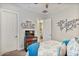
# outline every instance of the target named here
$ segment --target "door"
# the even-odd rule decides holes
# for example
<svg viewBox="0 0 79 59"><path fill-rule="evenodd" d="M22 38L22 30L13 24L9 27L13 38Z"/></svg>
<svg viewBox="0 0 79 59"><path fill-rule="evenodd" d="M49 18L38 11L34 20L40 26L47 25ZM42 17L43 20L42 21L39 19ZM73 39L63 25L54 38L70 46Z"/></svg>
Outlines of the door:
<svg viewBox="0 0 79 59"><path fill-rule="evenodd" d="M18 24L17 17L17 13L16 13L12 11L6 10L2 10L1 13L1 52L3 53L11 51L16 50L18 46L18 42L16 37L18 30Z"/></svg>
<svg viewBox="0 0 79 59"><path fill-rule="evenodd" d="M51 26L52 22L51 24L52 21L50 17L49 19L45 19L44 22L44 39L47 40L51 40L52 38L51 30Z"/></svg>

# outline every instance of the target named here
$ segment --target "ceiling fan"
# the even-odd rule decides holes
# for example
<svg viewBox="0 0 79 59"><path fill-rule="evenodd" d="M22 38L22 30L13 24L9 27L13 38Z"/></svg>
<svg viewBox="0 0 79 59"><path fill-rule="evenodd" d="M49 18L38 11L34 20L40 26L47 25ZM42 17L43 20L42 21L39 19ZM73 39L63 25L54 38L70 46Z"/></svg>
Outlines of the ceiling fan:
<svg viewBox="0 0 79 59"><path fill-rule="evenodd" d="M45 5L45 10L42 11L42 13L48 13L48 10L47 10L49 6L47 2ZM35 3L33 4L37 4L39 3Z"/></svg>
<svg viewBox="0 0 79 59"><path fill-rule="evenodd" d="M42 13L48 13L48 9L47 11L48 7L48 4L46 2L45 6L45 10L42 11Z"/></svg>

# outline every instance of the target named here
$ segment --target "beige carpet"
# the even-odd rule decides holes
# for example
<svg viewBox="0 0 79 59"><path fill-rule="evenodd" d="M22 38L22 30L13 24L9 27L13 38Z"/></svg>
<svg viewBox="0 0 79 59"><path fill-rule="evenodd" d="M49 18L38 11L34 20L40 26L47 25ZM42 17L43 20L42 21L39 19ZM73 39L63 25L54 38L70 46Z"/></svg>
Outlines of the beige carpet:
<svg viewBox="0 0 79 59"><path fill-rule="evenodd" d="M8 52L2 55L3 56L25 56L26 54L27 53L23 50L20 51L16 50L14 51Z"/></svg>

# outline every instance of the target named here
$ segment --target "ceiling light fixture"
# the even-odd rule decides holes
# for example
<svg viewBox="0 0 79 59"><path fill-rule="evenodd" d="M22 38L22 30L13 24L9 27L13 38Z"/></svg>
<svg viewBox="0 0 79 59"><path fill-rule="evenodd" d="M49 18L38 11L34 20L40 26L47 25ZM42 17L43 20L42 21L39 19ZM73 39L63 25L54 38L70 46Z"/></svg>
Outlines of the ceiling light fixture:
<svg viewBox="0 0 79 59"><path fill-rule="evenodd" d="M44 13L45 13L49 12L46 10L41 11Z"/></svg>

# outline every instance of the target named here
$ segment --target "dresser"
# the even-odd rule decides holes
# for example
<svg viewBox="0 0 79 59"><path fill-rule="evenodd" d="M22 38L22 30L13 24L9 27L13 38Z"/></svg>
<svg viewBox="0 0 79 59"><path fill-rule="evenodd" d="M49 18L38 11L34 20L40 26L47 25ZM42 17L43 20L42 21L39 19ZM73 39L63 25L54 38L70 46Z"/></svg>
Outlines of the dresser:
<svg viewBox="0 0 79 59"><path fill-rule="evenodd" d="M34 31L32 30L28 31L30 30L26 31L25 32L24 44L24 48L27 53L27 47L32 44L36 42L37 42L37 38L34 34Z"/></svg>

